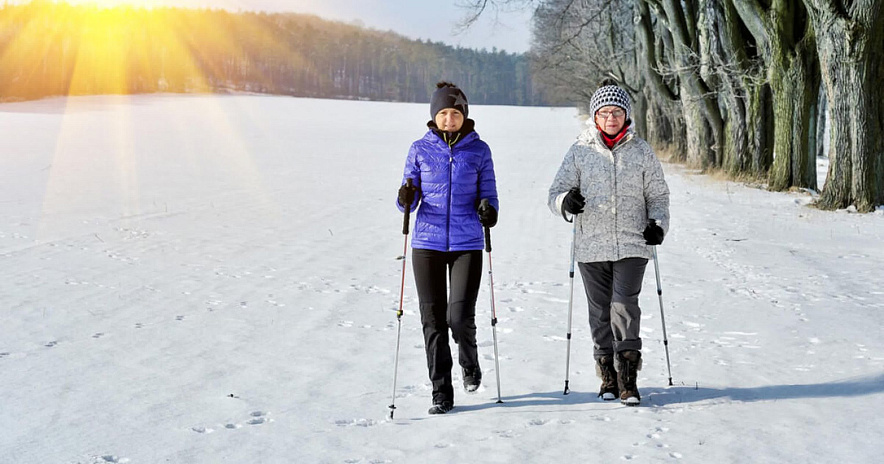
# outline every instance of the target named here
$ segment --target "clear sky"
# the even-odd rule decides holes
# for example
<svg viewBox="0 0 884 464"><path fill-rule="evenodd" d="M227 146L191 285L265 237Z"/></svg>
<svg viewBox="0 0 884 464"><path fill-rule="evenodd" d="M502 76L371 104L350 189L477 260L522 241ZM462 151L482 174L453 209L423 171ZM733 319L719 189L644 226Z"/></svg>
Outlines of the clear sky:
<svg viewBox="0 0 884 464"><path fill-rule="evenodd" d="M473 48L497 48L512 52L523 52L529 50L531 9L514 12L485 11L480 21L464 32L456 33L456 25L469 11L459 6L463 0L440 0L436 1L418 0L66 0L70 3L92 3L105 6L125 4L156 6L169 5L188 7L212 7L229 9L233 11L244 10L285 11L316 14L327 19L349 22L359 21L363 26L381 30L392 30L408 37L425 39Z"/></svg>

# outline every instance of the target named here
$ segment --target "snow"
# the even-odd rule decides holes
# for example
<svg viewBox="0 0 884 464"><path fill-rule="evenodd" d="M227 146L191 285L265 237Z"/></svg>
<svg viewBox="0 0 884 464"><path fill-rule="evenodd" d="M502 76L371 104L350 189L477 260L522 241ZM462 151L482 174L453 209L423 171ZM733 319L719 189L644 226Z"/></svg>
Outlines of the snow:
<svg viewBox="0 0 884 464"><path fill-rule="evenodd" d="M401 269L402 217L393 204L407 147L424 133L427 105L316 100L260 96L79 96L0 105L0 297L0 461L12 463L396 463L621 462L877 462L884 425L884 285L884 210L865 215L813 210L808 193L773 193L736 183L717 181L669 163L664 166L672 194L672 231L658 251L673 385L669 386L653 266L649 266L641 299L645 362L638 378L644 401L637 409L598 401L582 283L575 284L569 396L564 394L570 226L546 210L546 191L564 153L577 135L579 120L571 109L474 106L470 114L494 152L501 200L500 224L492 230L500 372L495 372L487 279L482 284L477 319L485 382L475 395L456 390L455 408L448 416L427 416L430 397L415 291L408 261L394 420L389 420ZM497 373L504 403L497 405Z"/></svg>

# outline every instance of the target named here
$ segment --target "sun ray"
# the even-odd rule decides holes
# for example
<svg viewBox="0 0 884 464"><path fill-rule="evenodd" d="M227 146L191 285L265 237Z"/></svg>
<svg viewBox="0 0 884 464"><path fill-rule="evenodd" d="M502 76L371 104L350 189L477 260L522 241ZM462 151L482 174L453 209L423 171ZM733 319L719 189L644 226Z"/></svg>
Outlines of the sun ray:
<svg viewBox="0 0 884 464"><path fill-rule="evenodd" d="M236 14L221 10L191 10L165 7L103 6L98 4L73 6L63 3L36 2L25 5L0 5L1 36L0 72L16 72L11 78L2 80L5 94L26 98L53 94L67 97L44 196L43 217L38 235L43 240L51 237L59 222L98 195L120 204L120 217L139 214L142 209L135 141L137 129L131 114L131 94L158 91L181 93L208 92L234 85L226 80L237 72L249 72L259 87L272 85L266 69L236 69L254 62L243 56L248 49L231 37L247 37L251 48L294 57L296 53L272 33L271 16L263 14ZM217 99L194 99L206 109L202 113L224 145L214 156L227 168L232 180L249 191L258 193L260 204L272 204L254 162L252 149L244 140L241 127L232 121ZM170 114L163 126L166 131L186 131L189 122L180 115ZM109 152L96 155L83 147L83 142L98 133L104 137L95 147ZM182 147L180 157L205 163L204 153L194 156L203 147ZM88 106L97 106L100 112L112 112L113 118L90 118ZM78 97L108 93L117 97ZM228 33L231 27L239 28L236 35ZM88 172L99 172L93 180ZM98 129L88 124L105 124Z"/></svg>

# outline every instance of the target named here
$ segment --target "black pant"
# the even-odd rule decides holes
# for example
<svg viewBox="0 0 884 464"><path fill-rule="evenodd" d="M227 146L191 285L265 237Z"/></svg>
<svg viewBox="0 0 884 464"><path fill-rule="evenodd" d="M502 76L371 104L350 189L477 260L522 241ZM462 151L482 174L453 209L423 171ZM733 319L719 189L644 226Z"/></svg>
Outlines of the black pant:
<svg viewBox="0 0 884 464"><path fill-rule="evenodd" d="M459 349L458 356L460 367L472 369L479 366L476 338L475 308L481 281L482 265L482 250L445 252L422 249L413 249L413 267L419 300L429 375L433 388L433 402L453 401L453 393L451 369L453 365L449 343L448 333L449 329ZM450 280L450 291L447 285Z"/></svg>
<svg viewBox="0 0 884 464"><path fill-rule="evenodd" d="M640 351L642 347L640 332L641 310L638 304L645 270L648 260L644 258L627 258L617 261L579 263L589 307L589 322L594 343L594 355L596 359L626 350Z"/></svg>

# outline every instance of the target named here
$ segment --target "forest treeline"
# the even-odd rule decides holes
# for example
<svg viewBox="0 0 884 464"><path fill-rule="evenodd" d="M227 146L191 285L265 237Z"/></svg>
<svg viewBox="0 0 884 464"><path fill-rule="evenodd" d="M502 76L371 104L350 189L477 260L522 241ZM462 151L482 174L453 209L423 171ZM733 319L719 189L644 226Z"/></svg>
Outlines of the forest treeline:
<svg viewBox="0 0 884 464"><path fill-rule="evenodd" d="M631 93L635 106L635 124L656 148L668 147L677 159L705 170L719 170L735 178L762 178L772 191L793 188L822 189L817 205L831 210L852 205L866 213L884 202L884 0L665 0L470 0L478 14L491 7L530 8L534 11L532 56L538 69L534 76L551 93L585 106L602 78L614 78ZM816 161L821 154L829 157L829 170L825 186L817 186Z"/></svg>
<svg viewBox="0 0 884 464"><path fill-rule="evenodd" d="M539 105L547 103L532 80L529 59L524 55L495 50L477 50L406 38L393 32L382 32L302 14L241 12L202 9L75 6L38 0L25 5L0 5L0 101L26 100L59 95L126 94L161 92L217 92L244 91L305 97L427 102L437 80L446 79L468 89L472 104Z"/></svg>

